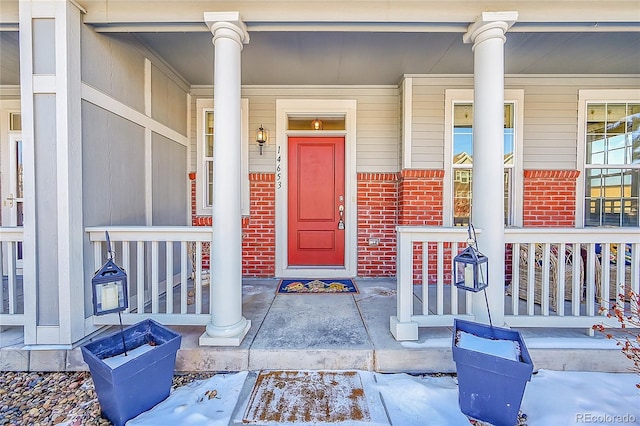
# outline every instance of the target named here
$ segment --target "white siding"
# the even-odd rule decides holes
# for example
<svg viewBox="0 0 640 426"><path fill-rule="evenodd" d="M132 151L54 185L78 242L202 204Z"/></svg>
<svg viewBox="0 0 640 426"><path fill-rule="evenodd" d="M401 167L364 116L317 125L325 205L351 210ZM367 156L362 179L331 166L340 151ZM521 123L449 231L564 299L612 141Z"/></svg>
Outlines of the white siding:
<svg viewBox="0 0 640 426"><path fill-rule="evenodd" d="M275 103L277 98L338 99L357 99L357 172L396 172L400 170L401 140L401 89L393 87L371 87L367 86L325 87L292 86L256 87L243 87L242 96L249 99L250 156L249 161L249 172L273 172L275 167ZM640 76L609 77L605 76L505 76L505 89L521 89L525 91L523 164L525 169L576 169L579 89L598 88L632 88L640 86ZM412 106L412 169L444 169L444 89L461 88L473 89L473 76L437 76L413 75ZM214 90L210 87L199 87L192 90L192 149L195 154L196 109L195 104L198 97L211 98ZM261 124L271 131L271 139L262 156L258 155L258 148L252 143L253 131ZM195 170L195 155L192 155L191 170Z"/></svg>
<svg viewBox="0 0 640 426"><path fill-rule="evenodd" d="M524 120L523 169L577 169L578 93L579 89L636 88L640 85L640 76L525 76L521 77L505 76L505 89L523 89L525 94L524 105ZM444 119L444 90L455 88L473 88L473 80L470 76L453 77L433 76L413 76L412 155L413 169L443 169Z"/></svg>
<svg viewBox="0 0 640 426"><path fill-rule="evenodd" d="M581 124L578 120L578 91L582 89L595 88L601 89L612 88L637 88L640 83L640 77L569 77L544 78L536 77L525 78L521 77L508 79L509 87L523 87L525 92L524 129L524 169L575 169L579 167L577 162L577 145L583 142L577 140L578 128Z"/></svg>
<svg viewBox="0 0 640 426"><path fill-rule="evenodd" d="M445 89L458 88L471 88L473 83L472 78L466 77L461 78L425 77L419 77L413 76L412 129L412 169L444 169Z"/></svg>
<svg viewBox="0 0 640 426"><path fill-rule="evenodd" d="M399 108L399 96L397 87L382 86L378 87L363 86L359 87L316 87L298 86L250 87L243 87L242 97L249 99L249 127L250 135L249 172L266 172L271 173L275 171L276 121L276 99L355 99L357 103L357 172L397 172L399 168L399 143L400 131ZM192 90L192 128L191 143L194 154L196 147L196 121L197 117L196 98L211 98L213 91L211 87L197 87ZM258 147L253 143L254 131L261 125L270 131L269 146L265 147L262 156L259 155ZM195 155L192 155L191 171L196 169Z"/></svg>

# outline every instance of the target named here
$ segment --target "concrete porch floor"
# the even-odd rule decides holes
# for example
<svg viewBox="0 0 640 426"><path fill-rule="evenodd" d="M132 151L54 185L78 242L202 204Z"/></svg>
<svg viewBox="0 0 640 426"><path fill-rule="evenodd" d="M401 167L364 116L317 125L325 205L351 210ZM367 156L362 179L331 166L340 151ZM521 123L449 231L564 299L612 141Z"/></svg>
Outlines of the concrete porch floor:
<svg viewBox="0 0 640 426"><path fill-rule="evenodd" d="M182 344L177 356L176 371L230 371L282 369L289 370L359 370L383 372L455 372L451 351L451 327L420 328L418 342L396 342L389 330L389 317L396 314L395 278L383 279L356 279L359 294L303 295L275 295L278 279L246 279L243 283L243 314L251 323L251 328L239 347L200 347L197 341L204 331L204 326L170 326L182 335ZM618 372L628 372L631 365L614 343L598 333L593 337L588 336L585 329L533 329L521 329L536 369ZM24 349L20 329L6 328L0 335L0 371L70 371L87 370L79 347L71 349ZM420 288L416 287L416 294L420 294Z"/></svg>

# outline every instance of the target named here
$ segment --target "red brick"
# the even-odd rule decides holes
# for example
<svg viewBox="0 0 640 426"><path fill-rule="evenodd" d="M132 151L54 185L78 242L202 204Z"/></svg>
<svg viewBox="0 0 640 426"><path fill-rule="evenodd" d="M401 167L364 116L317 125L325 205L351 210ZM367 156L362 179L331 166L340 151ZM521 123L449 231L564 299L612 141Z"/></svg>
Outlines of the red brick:
<svg viewBox="0 0 640 426"><path fill-rule="evenodd" d="M580 172L573 170L524 170L523 204L523 223L525 227L571 227L575 226L576 180Z"/></svg>

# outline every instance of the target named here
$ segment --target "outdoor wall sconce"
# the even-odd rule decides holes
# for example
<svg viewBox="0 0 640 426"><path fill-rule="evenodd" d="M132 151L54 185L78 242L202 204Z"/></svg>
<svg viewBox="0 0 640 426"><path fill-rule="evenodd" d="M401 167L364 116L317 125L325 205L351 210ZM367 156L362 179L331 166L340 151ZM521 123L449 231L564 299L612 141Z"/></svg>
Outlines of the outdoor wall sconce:
<svg viewBox="0 0 640 426"><path fill-rule="evenodd" d="M268 144L268 136L269 132L268 130L263 128L262 123L259 128L256 131L256 144L259 148L259 154L263 156L263 147Z"/></svg>
<svg viewBox="0 0 640 426"><path fill-rule="evenodd" d="M92 294L94 315L98 316L116 312L120 312L128 308L127 281L127 275L125 271L113 262L113 253L111 250L109 237L107 232L106 236L107 242L107 252L108 260L100 269L96 271L91 281L92 287Z"/></svg>
<svg viewBox="0 0 640 426"><path fill-rule="evenodd" d="M467 242L468 246L459 254L454 259L454 279L455 286L464 290L469 291L478 292L484 289L488 286L488 258L477 250L477 245L475 237L475 229L473 238L471 234L472 225L469 223L469 238Z"/></svg>
<svg viewBox="0 0 640 426"><path fill-rule="evenodd" d="M323 130L323 122L320 120L316 118L311 123L312 129L315 130Z"/></svg>

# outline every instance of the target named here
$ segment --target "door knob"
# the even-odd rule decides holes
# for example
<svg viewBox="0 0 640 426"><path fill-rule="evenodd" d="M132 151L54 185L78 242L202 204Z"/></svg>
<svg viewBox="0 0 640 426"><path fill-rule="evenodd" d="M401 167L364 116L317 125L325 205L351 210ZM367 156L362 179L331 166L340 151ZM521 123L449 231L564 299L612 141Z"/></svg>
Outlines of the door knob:
<svg viewBox="0 0 640 426"><path fill-rule="evenodd" d="M3 204L6 206L11 207L13 207L13 204L15 200L13 193L10 193L8 197L5 200Z"/></svg>

